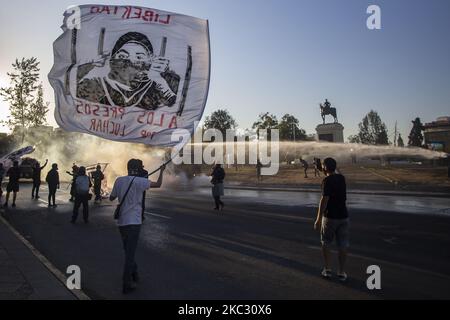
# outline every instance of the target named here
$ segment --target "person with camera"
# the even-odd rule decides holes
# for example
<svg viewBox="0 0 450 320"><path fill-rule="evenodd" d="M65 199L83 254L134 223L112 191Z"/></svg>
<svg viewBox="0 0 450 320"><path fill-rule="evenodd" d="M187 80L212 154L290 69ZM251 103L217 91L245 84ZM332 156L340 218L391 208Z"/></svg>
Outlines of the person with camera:
<svg viewBox="0 0 450 320"><path fill-rule="evenodd" d="M125 256L123 275L123 293L126 294L135 290L139 281L138 270L135 260L135 255L142 223L142 214L143 192L151 188L160 188L162 184L163 174L165 166L161 166L159 178L156 182L150 181L147 176L143 177L143 170L142 161L137 159L130 159L127 164L128 175L116 178L110 197L110 201L114 201L118 197L119 203L115 213L115 217L122 239Z"/></svg>
<svg viewBox="0 0 450 320"><path fill-rule="evenodd" d="M75 223L77 219L80 206L83 205L83 218L85 223L87 224L89 219L89 206L88 202L90 196L89 191L92 186L92 184L89 178L86 174L86 169L83 165L78 168L78 173L74 181L75 200L74 205L73 214L72 218L71 223Z"/></svg>

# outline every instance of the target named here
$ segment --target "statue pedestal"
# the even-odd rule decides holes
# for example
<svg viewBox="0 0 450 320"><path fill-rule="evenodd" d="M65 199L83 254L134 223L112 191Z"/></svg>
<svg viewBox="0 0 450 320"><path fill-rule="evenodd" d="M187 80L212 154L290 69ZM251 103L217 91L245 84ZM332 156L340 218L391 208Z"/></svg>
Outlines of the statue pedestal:
<svg viewBox="0 0 450 320"><path fill-rule="evenodd" d="M316 133L317 131L316 140L319 141L324 141L342 143L344 142L344 138L343 133L344 127L339 123L330 123L326 124L321 124L316 127Z"/></svg>

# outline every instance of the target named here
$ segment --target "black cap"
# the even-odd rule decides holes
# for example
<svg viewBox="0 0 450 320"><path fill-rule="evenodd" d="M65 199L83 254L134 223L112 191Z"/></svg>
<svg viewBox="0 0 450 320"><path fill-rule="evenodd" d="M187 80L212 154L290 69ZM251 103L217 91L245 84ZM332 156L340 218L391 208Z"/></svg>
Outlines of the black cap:
<svg viewBox="0 0 450 320"><path fill-rule="evenodd" d="M130 42L133 42L138 43L145 47L150 54L153 54L153 48L151 43L148 38L148 37L141 33L135 32L129 32L118 39L112 51L111 56L112 57L126 44Z"/></svg>

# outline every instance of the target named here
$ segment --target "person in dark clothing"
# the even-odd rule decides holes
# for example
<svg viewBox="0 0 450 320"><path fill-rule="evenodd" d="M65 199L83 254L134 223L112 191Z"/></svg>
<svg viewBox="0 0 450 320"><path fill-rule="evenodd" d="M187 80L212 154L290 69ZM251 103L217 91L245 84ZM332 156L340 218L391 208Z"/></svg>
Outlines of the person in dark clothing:
<svg viewBox="0 0 450 320"><path fill-rule="evenodd" d="M70 192L71 198L68 200L72 202L73 202L75 198L76 193L75 190L75 181L78 173L79 167L74 164L73 163L72 169L72 173L68 171L65 172L71 176L72 176L71 188Z"/></svg>
<svg viewBox="0 0 450 320"><path fill-rule="evenodd" d="M349 246L349 224L348 213L346 205L346 184L344 175L336 173L336 161L332 158L326 158L323 163L323 170L326 175L322 183L322 197L320 201L317 217L314 226L315 230L320 230L322 246L322 249L325 265L321 275L326 278L331 278L330 259L330 249L329 247L335 237L339 252L339 268L338 277L340 281L347 281L347 275L345 272L345 265L347 254L347 250Z"/></svg>
<svg viewBox="0 0 450 320"><path fill-rule="evenodd" d="M307 171L309 167L308 162L303 159L300 159L300 161L303 167L304 171L304 177L307 178L308 178L307 173Z"/></svg>
<svg viewBox="0 0 450 320"><path fill-rule="evenodd" d="M212 190L212 194L215 201L215 210L223 209L224 205L225 204L221 201L220 197L224 195L224 188L223 181L225 177L225 172L221 165L222 164L216 164L213 168L210 174L211 178L212 176L211 182L213 185Z"/></svg>
<svg viewBox="0 0 450 320"><path fill-rule="evenodd" d="M448 177L450 180L450 155L448 155L447 158L447 171Z"/></svg>
<svg viewBox="0 0 450 320"><path fill-rule="evenodd" d="M48 196L48 207L56 207L55 201L55 197L57 189L59 189L60 185L58 169L57 163L53 163L55 164L52 164L52 168L48 173L46 177L46 181L48 184L49 193Z"/></svg>
<svg viewBox="0 0 450 320"><path fill-rule="evenodd" d="M45 164L41 167L39 162L38 161L32 169L33 170L32 175L33 184L32 189L32 199L39 199L39 190L41 183L41 172L43 168L45 168L48 162L48 159L46 159Z"/></svg>
<svg viewBox="0 0 450 320"><path fill-rule="evenodd" d="M20 170L18 161L14 161L13 163L13 167L11 167L7 172L8 177L9 175L9 181L7 185L7 192L5 201L4 208L7 208L8 206L9 197L11 192L13 192L13 200L12 207L16 207L16 203L17 192L19 192L19 188Z"/></svg>
<svg viewBox="0 0 450 320"><path fill-rule="evenodd" d="M72 220L70 222L75 223L77 219L80 206L83 205L83 218L85 223L88 224L89 214L88 202L89 200L89 191L92 186L92 184L89 178L86 174L86 168L82 166L79 167L77 176L74 183L75 187L75 199Z"/></svg>
<svg viewBox="0 0 450 320"><path fill-rule="evenodd" d="M3 163L0 163L0 199L1 199L3 192L2 186L3 180L3 178L6 172L5 171Z"/></svg>
<svg viewBox="0 0 450 320"><path fill-rule="evenodd" d="M314 176L316 177L320 177L320 172L322 169L321 163L319 158L315 158L314 156L313 166L314 164Z"/></svg>
<svg viewBox="0 0 450 320"><path fill-rule="evenodd" d="M260 160L258 158L256 166L257 176L257 182L260 182L262 180L261 169L263 166Z"/></svg>
<svg viewBox="0 0 450 320"><path fill-rule="evenodd" d="M94 183L94 188L95 200L96 202L102 200L101 193L101 185L103 178L104 180L104 175L102 171L101 170L101 166L99 165L97 165L96 170L93 172L92 172L91 176Z"/></svg>

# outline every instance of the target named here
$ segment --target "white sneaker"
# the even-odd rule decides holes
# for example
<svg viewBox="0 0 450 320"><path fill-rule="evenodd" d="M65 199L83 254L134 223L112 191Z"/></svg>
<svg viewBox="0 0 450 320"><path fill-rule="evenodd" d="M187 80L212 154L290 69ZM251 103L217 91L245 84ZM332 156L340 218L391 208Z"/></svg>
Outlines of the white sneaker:
<svg viewBox="0 0 450 320"><path fill-rule="evenodd" d="M347 281L348 276L347 275L344 271L343 273L339 273L338 276L339 281L343 282Z"/></svg>
<svg viewBox="0 0 450 320"><path fill-rule="evenodd" d="M330 279L332 275L332 273L331 269L328 269L324 268L321 273L321 275L323 278Z"/></svg>

